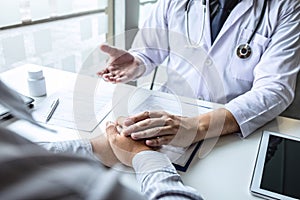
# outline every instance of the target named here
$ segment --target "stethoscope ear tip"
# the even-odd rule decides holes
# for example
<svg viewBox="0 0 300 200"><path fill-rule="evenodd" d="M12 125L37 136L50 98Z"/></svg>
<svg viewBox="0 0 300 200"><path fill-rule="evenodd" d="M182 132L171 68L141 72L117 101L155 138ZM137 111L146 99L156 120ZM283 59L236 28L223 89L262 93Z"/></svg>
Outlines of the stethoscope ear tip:
<svg viewBox="0 0 300 200"><path fill-rule="evenodd" d="M242 59L246 59L250 57L252 53L252 51L251 47L247 44L242 44L238 46L237 49L236 53L238 57Z"/></svg>

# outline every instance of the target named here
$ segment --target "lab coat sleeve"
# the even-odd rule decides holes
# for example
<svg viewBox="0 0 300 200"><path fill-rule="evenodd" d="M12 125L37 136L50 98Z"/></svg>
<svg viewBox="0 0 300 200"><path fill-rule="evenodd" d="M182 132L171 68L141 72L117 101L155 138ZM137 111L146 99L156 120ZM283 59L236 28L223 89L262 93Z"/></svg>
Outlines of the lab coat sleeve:
<svg viewBox="0 0 300 200"><path fill-rule="evenodd" d="M269 45L254 70L254 80L252 89L246 93L234 99L227 104L226 103L226 108L233 114L239 125L243 136L246 137L256 129L274 118L284 111L293 100L297 74L299 70L300 46L300 5L298 1L288 1L295 4L282 2L282 6L277 14L278 18Z"/></svg>
<svg viewBox="0 0 300 200"><path fill-rule="evenodd" d="M144 75L148 75L154 68L160 64L165 60L169 53L168 51L169 47L168 41L168 11L169 5L171 1L169 0L159 0L153 7L147 19L142 26L136 36L130 51L133 55L139 58L144 64L146 68Z"/></svg>

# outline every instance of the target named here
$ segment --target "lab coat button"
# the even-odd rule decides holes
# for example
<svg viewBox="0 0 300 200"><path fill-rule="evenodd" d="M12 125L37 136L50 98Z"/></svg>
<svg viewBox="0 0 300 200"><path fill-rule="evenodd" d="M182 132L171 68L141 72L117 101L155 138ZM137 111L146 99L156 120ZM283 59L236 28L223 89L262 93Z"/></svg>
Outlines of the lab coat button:
<svg viewBox="0 0 300 200"><path fill-rule="evenodd" d="M212 64L212 60L210 59L206 59L205 64L207 66L211 66Z"/></svg>

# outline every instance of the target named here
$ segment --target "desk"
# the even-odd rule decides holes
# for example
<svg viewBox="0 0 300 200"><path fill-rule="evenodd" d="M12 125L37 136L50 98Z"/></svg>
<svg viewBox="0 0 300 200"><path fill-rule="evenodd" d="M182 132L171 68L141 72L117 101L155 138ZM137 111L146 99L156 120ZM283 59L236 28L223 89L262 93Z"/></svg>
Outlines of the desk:
<svg viewBox="0 0 300 200"><path fill-rule="evenodd" d="M197 189L205 199L211 200L228 199L235 199L239 200L243 199L261 199L255 197L250 194L249 189L250 183L262 130L268 130L287 134L297 136L297 130L300 130L300 121L282 117L277 118L254 133L246 139L242 139L236 135L231 135L220 138L210 153L204 159L195 158L187 172L181 174L185 184L189 185ZM81 76L76 74L49 68L43 68L46 80L48 96L62 87L73 87L78 79L82 80L81 83L86 82L84 86L89 87L93 84L97 83L98 87L110 87L112 92L116 89L115 85L109 84L90 77ZM24 94L28 94L26 83L26 70L28 66L24 66L6 72L1 74L0 77L12 87L16 88L20 92ZM79 133L75 130L68 130L75 134L71 135L69 139L76 139L81 137L85 137L89 138L94 137L104 131L105 121L111 120L115 117L111 114L91 133ZM124 97L129 95L137 89L135 87L127 85L120 85L122 90L118 90L118 97ZM123 176L123 181L137 189L133 174L127 174ZM205 106L216 107L222 106L202 101L197 101ZM5 122L5 126L13 125L15 121ZM183 101L196 101L188 98L179 98ZM37 98L37 103L45 98ZM119 102L116 99L115 103ZM168 94L161 94L162 96Z"/></svg>

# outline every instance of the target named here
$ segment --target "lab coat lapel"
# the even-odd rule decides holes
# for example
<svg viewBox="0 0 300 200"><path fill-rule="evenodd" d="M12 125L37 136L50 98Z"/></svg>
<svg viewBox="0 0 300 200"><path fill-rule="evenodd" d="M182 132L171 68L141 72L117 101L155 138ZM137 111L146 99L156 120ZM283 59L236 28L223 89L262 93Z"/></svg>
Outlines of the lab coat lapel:
<svg viewBox="0 0 300 200"><path fill-rule="evenodd" d="M237 5L236 9L233 10L224 24L217 37L214 43L214 46L218 41L230 27L234 25L237 20L243 15L252 7L255 0L243 0Z"/></svg>

